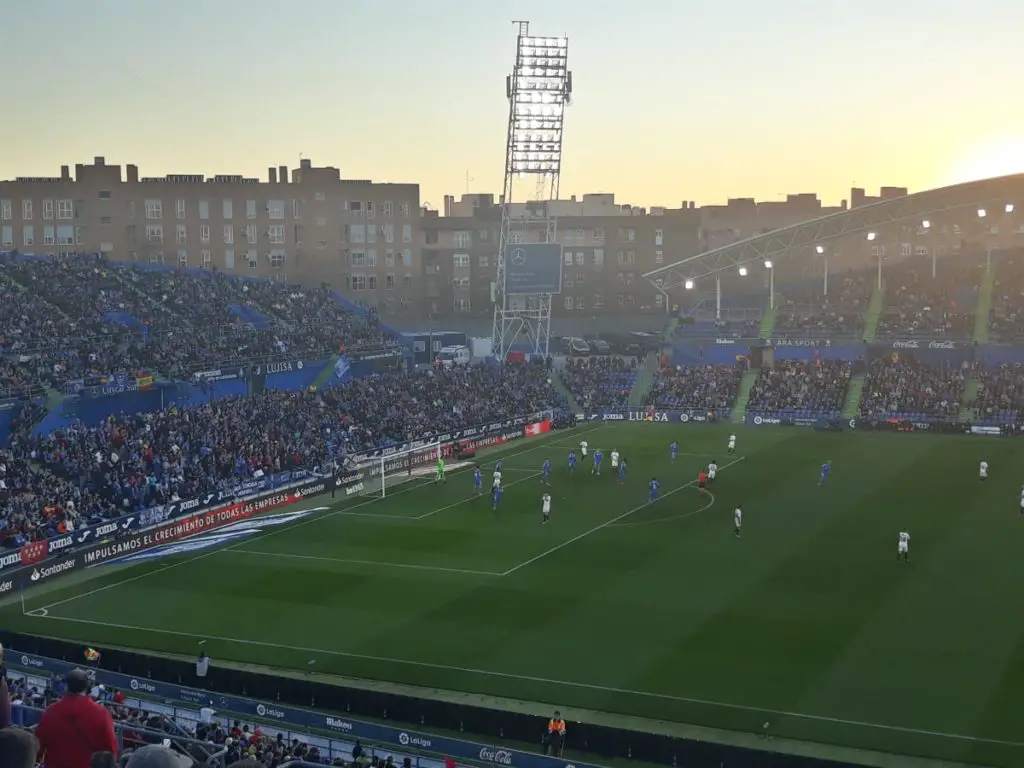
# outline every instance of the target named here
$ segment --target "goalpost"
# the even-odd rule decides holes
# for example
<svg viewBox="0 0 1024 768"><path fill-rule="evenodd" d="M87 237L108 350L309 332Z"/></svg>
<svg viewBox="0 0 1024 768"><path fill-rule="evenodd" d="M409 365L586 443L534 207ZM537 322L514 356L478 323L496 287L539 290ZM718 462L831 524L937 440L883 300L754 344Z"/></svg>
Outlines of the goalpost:
<svg viewBox="0 0 1024 768"><path fill-rule="evenodd" d="M356 492L366 495L386 497L388 489L414 479L433 477L437 461L444 455L444 448L439 440L413 448L397 451L381 457L367 458L355 465L362 477L358 491L345 490L347 494Z"/></svg>

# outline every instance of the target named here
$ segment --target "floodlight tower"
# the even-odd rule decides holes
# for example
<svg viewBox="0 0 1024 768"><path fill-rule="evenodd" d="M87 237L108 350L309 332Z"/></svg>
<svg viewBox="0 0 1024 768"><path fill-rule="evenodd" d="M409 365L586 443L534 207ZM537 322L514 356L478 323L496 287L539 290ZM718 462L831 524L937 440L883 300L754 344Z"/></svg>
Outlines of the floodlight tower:
<svg viewBox="0 0 1024 768"><path fill-rule="evenodd" d="M558 245L556 212L551 202L558 199L562 152L564 110L571 100L572 77L567 67L568 41L566 37L539 37L529 35L529 22L517 21L517 52L513 73L506 78L506 91L509 104L501 221L498 243L496 279L492 291L494 306L492 354L504 361L513 344L524 335L533 354L548 355L552 298L561 292L562 256ZM516 186L535 181L534 189L519 197Z"/></svg>

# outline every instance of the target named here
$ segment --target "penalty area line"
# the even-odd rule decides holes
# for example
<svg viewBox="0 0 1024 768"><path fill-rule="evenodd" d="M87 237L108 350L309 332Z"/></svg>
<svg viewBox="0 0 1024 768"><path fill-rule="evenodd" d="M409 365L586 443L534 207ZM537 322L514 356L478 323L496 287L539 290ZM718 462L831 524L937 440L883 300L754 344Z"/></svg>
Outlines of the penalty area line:
<svg viewBox="0 0 1024 768"><path fill-rule="evenodd" d="M49 615L36 618L121 630L174 636L202 642L213 641L231 645L240 645L362 661L458 673L487 678L521 681L571 689L584 690L726 710L789 718L811 722L850 726L889 732L910 734L970 743L989 744L1019 748L1024 746L1024 742L1018 742L863 721L731 703L575 681L571 681L431 662L370 655L352 652L288 645L275 642L210 635L183 631L105 622L98 620Z"/></svg>
<svg viewBox="0 0 1024 768"><path fill-rule="evenodd" d="M708 490L707 495L710 499L705 505L697 509L669 516L647 520L635 521L628 521L616 523L610 526L615 528L636 527L676 521L681 520L706 511L715 505L715 499L714 495Z"/></svg>

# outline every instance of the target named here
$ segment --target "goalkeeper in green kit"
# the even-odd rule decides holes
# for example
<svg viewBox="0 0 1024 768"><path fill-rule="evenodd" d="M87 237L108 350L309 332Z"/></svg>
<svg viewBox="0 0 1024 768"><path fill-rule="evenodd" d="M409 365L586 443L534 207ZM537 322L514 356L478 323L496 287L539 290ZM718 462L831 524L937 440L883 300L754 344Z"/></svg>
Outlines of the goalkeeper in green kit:
<svg viewBox="0 0 1024 768"><path fill-rule="evenodd" d="M443 457L437 459L436 466L435 483L446 483L445 472L445 462Z"/></svg>

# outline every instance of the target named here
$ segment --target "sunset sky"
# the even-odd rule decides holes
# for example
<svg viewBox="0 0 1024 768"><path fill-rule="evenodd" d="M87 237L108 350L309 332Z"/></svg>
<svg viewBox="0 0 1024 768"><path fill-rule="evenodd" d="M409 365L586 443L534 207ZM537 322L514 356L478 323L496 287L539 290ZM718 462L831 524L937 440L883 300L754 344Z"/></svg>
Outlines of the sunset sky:
<svg viewBox="0 0 1024 768"><path fill-rule="evenodd" d="M788 192L818 191L829 204L847 196L850 186L894 185L922 189L974 178L1024 171L1024 56L1020 53L1024 3L1010 0L717 0L699 3L688 0L434 0L174 0L34 0L10 4L3 14L5 56L0 177L57 175L59 167L104 155L110 163L138 163L142 175L240 173L265 177L267 165L297 165L300 152L319 165L338 165L345 177L421 183L423 200L441 208L443 194L470 191L500 191L507 112L503 83L516 54L513 19L530 20L533 34L567 35L576 94L566 124L562 195L612 191L622 203L676 206L684 199L713 204L734 196L773 199Z"/></svg>

